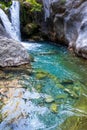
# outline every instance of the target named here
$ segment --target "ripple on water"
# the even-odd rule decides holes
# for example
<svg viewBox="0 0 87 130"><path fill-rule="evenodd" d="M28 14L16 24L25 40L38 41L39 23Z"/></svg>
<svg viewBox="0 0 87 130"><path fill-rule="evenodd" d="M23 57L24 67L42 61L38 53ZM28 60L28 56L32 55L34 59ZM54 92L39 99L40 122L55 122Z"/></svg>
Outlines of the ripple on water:
<svg viewBox="0 0 87 130"><path fill-rule="evenodd" d="M0 130L86 130L87 128L86 121L87 123L87 87L86 89L87 83L87 61L84 60L76 57L71 53L67 51L66 47L61 47L60 45L56 46L51 44L52 45L45 43L35 43L31 42L33 43L22 43L34 57L34 62L30 63L32 64L33 71L29 72L27 71L30 69L25 67L19 71L19 70L14 69L14 72L9 69L9 72L8 70L4 71L0 71L0 100L1 98L0 105L0 119L1 123L0 124Z"/></svg>
<svg viewBox="0 0 87 130"><path fill-rule="evenodd" d="M39 120L38 115L42 115L42 117L45 113L49 112L47 108L45 107L36 106L35 104L30 101L30 99L34 99L41 98L40 94L39 93L31 92L31 93L28 91L24 89L20 88L14 91L14 93L10 99L8 100L7 101L5 105L2 109L1 112L3 119L2 123L0 125L0 130L6 129L10 130L9 129L17 130L21 129L19 130L27 130L29 127L29 130L36 130L41 128L45 128L44 123L43 123Z"/></svg>

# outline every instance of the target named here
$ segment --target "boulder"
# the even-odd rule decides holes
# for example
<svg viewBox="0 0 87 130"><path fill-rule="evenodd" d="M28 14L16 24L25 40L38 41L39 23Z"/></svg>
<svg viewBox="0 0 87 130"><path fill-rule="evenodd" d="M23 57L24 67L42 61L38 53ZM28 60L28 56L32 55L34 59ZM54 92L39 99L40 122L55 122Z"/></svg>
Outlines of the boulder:
<svg viewBox="0 0 87 130"><path fill-rule="evenodd" d="M13 40L14 39L9 39L6 37L0 36L0 65L1 67L12 66L16 66L24 64L29 63L30 59L29 61L29 56L27 52L23 46L22 47L21 43L18 42Z"/></svg>

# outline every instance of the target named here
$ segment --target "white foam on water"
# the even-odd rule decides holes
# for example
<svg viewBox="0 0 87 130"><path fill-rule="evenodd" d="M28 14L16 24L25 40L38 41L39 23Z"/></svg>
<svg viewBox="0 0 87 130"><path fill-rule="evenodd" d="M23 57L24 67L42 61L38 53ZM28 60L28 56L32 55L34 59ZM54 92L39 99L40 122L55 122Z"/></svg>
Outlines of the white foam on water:
<svg viewBox="0 0 87 130"><path fill-rule="evenodd" d="M34 104L30 99L36 99L41 98L43 94L41 94L34 92L30 92L27 90L20 88L19 89L15 89L14 92L13 96L10 97L10 98L3 107L1 111L1 113L3 117L3 119L4 119L0 125L0 130L9 130L11 128L14 130L36 130L45 128L45 126L43 122L42 123L38 116L40 115L45 116L43 115L49 112L48 108L47 108L43 106L39 106ZM20 94L21 91L21 96ZM24 100L27 99L26 101Z"/></svg>

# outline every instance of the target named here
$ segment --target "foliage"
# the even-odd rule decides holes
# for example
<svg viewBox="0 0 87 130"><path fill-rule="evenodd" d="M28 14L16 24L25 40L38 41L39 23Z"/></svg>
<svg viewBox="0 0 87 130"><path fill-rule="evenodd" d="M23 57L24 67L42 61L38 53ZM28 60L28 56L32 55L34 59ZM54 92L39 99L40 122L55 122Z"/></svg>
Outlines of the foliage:
<svg viewBox="0 0 87 130"><path fill-rule="evenodd" d="M1 7L4 11L5 9L10 7L12 3L11 1L9 2L0 1L0 9Z"/></svg>
<svg viewBox="0 0 87 130"><path fill-rule="evenodd" d="M61 0L61 4L65 4L66 2L66 0Z"/></svg>
<svg viewBox="0 0 87 130"><path fill-rule="evenodd" d="M35 11L40 12L42 7L42 5L37 2L35 1L37 0L26 0L26 2L29 2L32 6L31 12L32 10L32 12Z"/></svg>

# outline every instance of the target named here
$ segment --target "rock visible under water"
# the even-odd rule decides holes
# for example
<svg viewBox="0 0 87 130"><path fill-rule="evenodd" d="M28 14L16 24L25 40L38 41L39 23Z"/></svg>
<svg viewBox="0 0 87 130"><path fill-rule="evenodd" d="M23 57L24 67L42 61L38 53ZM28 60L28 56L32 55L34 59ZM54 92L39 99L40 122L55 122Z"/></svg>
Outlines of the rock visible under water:
<svg viewBox="0 0 87 130"><path fill-rule="evenodd" d="M53 113L57 113L58 111L58 105L56 103L52 103L50 107L50 109Z"/></svg>
<svg viewBox="0 0 87 130"><path fill-rule="evenodd" d="M61 124L60 128L63 130L86 130L87 128L87 117L85 116L72 116L68 118L63 122L65 123Z"/></svg>
<svg viewBox="0 0 87 130"><path fill-rule="evenodd" d="M20 43L13 40L14 39L9 39L5 37L1 36L0 37L0 65L1 67L12 66L17 66L23 64L29 63L30 60L29 55L26 50Z"/></svg>

